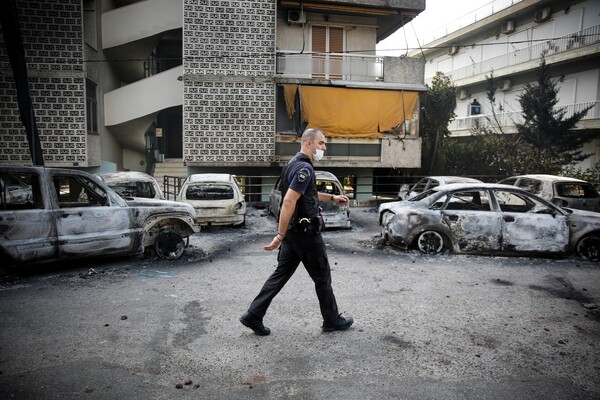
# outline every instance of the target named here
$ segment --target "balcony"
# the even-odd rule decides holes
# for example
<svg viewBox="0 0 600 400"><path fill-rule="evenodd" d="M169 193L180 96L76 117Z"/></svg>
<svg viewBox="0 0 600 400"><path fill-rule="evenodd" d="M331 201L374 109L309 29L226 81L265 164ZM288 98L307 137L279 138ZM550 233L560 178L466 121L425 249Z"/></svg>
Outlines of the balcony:
<svg viewBox="0 0 600 400"><path fill-rule="evenodd" d="M503 133L516 133L515 124L524 122L523 117L521 112L503 112L495 115L489 114L480 114L467 117L457 118L450 122L448 128L454 137L470 135L473 130L486 129L497 131L502 128ZM577 129L583 129L600 128L600 101L579 103L556 107L566 111L565 118L572 116L575 112L579 112L589 106L594 105L587 113L585 117L579 122Z"/></svg>
<svg viewBox="0 0 600 400"><path fill-rule="evenodd" d="M554 40L547 41L506 53L506 54L479 62L466 67L450 71L448 74L456 84L460 85L459 80L471 78L487 74L492 70L499 73L495 75L500 77L502 68L517 66L529 62L535 62L536 67L539 62L540 56L544 55L548 61L551 61L550 57L578 49L585 53L584 47L600 42L600 24L592 27L570 34ZM597 47L591 47L589 51L594 53L597 52ZM426 77L427 82L431 80L433 75Z"/></svg>
<svg viewBox="0 0 600 400"><path fill-rule="evenodd" d="M277 76L285 78L306 79L321 79L355 81L366 82L383 82L384 58L379 56L369 55L362 55L342 53L322 53L310 52L306 53L290 52L283 51L277 54Z"/></svg>

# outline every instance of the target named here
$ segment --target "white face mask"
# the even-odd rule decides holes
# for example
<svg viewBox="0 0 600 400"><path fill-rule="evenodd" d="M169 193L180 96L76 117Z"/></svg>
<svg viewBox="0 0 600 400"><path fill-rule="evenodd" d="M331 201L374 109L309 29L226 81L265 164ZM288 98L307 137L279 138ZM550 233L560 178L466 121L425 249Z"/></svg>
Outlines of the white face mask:
<svg viewBox="0 0 600 400"><path fill-rule="evenodd" d="M313 156L316 161L320 161L323 157L324 155L324 151L320 149L317 149Z"/></svg>

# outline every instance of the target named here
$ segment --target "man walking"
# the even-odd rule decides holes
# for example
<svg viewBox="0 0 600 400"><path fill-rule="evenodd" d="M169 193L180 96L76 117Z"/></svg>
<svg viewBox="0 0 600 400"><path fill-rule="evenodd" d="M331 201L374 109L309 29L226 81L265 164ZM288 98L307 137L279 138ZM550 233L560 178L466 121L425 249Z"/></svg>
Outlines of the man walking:
<svg viewBox="0 0 600 400"><path fill-rule="evenodd" d="M319 208L319 201L330 201L345 204L350 200L344 195L334 195L317 192L313 162L321 159L326 149L324 133L318 129L308 128L302 135L300 151L293 157L283 169L280 181L282 200L277 234L264 249L270 251L279 248L278 267L267 280L247 311L240 319L241 323L259 335L269 335L271 330L263 325L263 318L272 300L284 286L294 273L301 261L315 284L315 290L319 301L323 322L322 329L326 332L348 329L353 323L353 318L342 316L339 312L331 284L331 274L325 246L321 233L322 225Z"/></svg>

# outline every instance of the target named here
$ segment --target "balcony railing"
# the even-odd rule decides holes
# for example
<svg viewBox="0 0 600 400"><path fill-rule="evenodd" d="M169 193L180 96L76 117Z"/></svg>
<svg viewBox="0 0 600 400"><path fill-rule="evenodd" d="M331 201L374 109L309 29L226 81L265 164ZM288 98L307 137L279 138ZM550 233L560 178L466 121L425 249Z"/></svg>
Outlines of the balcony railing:
<svg viewBox="0 0 600 400"><path fill-rule="evenodd" d="M342 53L321 53L311 52L307 53L289 52L284 51L277 54L277 75L287 78L307 78L320 79L345 80L367 82L383 81L383 57L371 55L361 55Z"/></svg>
<svg viewBox="0 0 600 400"><path fill-rule="evenodd" d="M592 27L570 34L554 40L550 40L516 50L500 56L492 58L458 69L449 72L448 74L455 82L459 80L482 74L486 74L493 70L498 70L505 67L517 65L534 60L538 60L542 54L546 57L596 43L600 41L600 24ZM434 75L426 77L426 80L431 80Z"/></svg>
<svg viewBox="0 0 600 400"><path fill-rule="evenodd" d="M426 33L423 43L428 44L451 33L470 25L485 18L522 1L523 0L494 0L462 16L435 30Z"/></svg>
<svg viewBox="0 0 600 400"><path fill-rule="evenodd" d="M514 125L518 123L523 123L523 117L521 112L505 112L496 114L495 120L493 114L480 114L467 117L457 118L450 122L448 128L452 132L476 129L484 129L482 128L492 129L500 127L504 129L506 133L515 133ZM565 118L572 116L575 112L579 112L591 105L594 105L582 119L582 121L596 119L600 119L600 100L593 102L579 103L563 106L557 106L557 108L566 110Z"/></svg>

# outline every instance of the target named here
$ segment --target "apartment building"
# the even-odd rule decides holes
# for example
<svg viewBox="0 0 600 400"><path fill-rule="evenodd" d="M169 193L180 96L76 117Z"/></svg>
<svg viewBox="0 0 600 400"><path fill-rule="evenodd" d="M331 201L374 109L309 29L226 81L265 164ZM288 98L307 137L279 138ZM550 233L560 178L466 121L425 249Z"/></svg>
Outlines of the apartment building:
<svg viewBox="0 0 600 400"><path fill-rule="evenodd" d="M38 124L45 165L86 168L90 170L147 170L152 172L166 165L179 165L178 175L206 172L225 172L251 177L263 196L272 179L284 164L299 148L299 135L306 126L321 127L326 133L328 151L319 166L341 177L350 175L367 187L376 170L390 168L419 168L421 143L418 133L418 93L425 90L423 60L376 56L376 43L393 33L425 9L425 0L296 1L292 0L16 0L16 12L27 65L33 108ZM0 97L3 101L0 116L0 163L31 163L26 136L20 122L16 91L3 39L0 35Z"/></svg>
<svg viewBox="0 0 600 400"><path fill-rule="evenodd" d="M457 89L456 119L450 123L449 128L453 137L468 136L475 127L500 127L504 133L515 133L514 124L522 121L519 99L525 83L536 83L535 73L543 54L556 80L561 79L558 106L567 109L567 116L590 105L594 106L580 122L577 130L596 130L600 136L600 2L592 0L574 1L546 0L496 0L431 34L432 39L425 44L423 50L410 52L410 56L425 59L425 82L430 83L436 72L440 71L450 77ZM584 169L591 168L600 161L600 138L587 144L583 151L593 155L579 165ZM492 73L497 85L495 108L499 122L499 126L492 118L492 107L486 96L486 78Z"/></svg>

